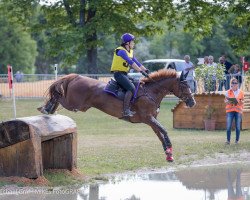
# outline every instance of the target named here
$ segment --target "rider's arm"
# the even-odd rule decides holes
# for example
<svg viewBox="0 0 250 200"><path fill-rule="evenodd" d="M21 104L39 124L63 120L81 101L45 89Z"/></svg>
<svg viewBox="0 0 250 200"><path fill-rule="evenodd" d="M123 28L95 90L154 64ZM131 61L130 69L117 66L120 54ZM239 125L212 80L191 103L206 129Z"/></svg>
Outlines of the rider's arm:
<svg viewBox="0 0 250 200"><path fill-rule="evenodd" d="M138 66L144 71L147 70L136 58L135 55L132 59L137 65Z"/></svg>
<svg viewBox="0 0 250 200"><path fill-rule="evenodd" d="M135 69L135 70L139 72L142 71L135 61L134 62L134 57L133 59L129 58L126 52L124 51L126 50L123 50L119 49L116 53L117 55L121 57L126 61L127 61L130 66L131 64L131 67ZM141 65L138 61L136 61L140 64L138 65Z"/></svg>

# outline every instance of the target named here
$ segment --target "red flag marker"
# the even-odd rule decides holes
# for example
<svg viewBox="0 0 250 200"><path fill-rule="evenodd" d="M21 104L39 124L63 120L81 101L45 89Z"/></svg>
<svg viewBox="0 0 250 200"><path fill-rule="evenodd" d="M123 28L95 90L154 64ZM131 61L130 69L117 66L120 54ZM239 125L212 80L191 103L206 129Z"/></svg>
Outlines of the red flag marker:
<svg viewBox="0 0 250 200"><path fill-rule="evenodd" d="M13 85L12 72L12 66L9 65L7 66L8 70L8 77L9 89L12 89L13 88L12 83Z"/></svg>

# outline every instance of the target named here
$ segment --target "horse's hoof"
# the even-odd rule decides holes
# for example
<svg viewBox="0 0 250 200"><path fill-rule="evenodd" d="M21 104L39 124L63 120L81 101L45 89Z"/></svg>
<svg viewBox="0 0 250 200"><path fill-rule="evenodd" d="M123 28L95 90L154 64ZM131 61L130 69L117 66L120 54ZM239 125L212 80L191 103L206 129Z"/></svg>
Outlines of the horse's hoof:
<svg viewBox="0 0 250 200"><path fill-rule="evenodd" d="M172 153L173 151L172 147L168 148L167 148L165 152L167 156L166 159L168 162L173 162L174 160Z"/></svg>
<svg viewBox="0 0 250 200"><path fill-rule="evenodd" d="M42 113L43 114L49 115L47 114L49 114L45 109L44 107L40 107L36 109Z"/></svg>
<svg viewBox="0 0 250 200"><path fill-rule="evenodd" d="M173 156L167 156L166 159L168 162L173 162L174 160Z"/></svg>

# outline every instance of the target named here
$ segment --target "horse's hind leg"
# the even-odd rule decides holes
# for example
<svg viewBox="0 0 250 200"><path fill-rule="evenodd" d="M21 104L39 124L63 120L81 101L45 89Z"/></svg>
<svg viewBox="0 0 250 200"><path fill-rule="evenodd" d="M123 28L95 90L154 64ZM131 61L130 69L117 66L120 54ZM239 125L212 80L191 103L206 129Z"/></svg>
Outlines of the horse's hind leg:
<svg viewBox="0 0 250 200"><path fill-rule="evenodd" d="M59 101L60 104L66 109L70 111L75 111L75 112L79 110L71 104L67 102L66 98L60 98Z"/></svg>
<svg viewBox="0 0 250 200"><path fill-rule="evenodd" d="M50 99L49 99L45 105L41 107L37 108L37 110L44 114L53 114L56 110L58 108L59 104L57 100L57 98L53 97Z"/></svg>
<svg viewBox="0 0 250 200"><path fill-rule="evenodd" d="M167 133L166 129L153 117L151 117L151 118L148 124L149 124L156 134L162 143L163 148L165 153L166 153L167 157L166 158L167 161L172 162L174 160L172 154L172 145Z"/></svg>

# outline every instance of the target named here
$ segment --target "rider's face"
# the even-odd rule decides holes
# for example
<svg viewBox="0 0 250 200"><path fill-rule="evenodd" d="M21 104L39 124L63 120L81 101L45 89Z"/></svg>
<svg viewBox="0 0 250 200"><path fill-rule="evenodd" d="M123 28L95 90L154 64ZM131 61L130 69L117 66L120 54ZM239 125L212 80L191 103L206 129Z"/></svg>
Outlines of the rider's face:
<svg viewBox="0 0 250 200"><path fill-rule="evenodd" d="M135 44L134 40L133 40L129 42L129 47L130 49L134 49Z"/></svg>

